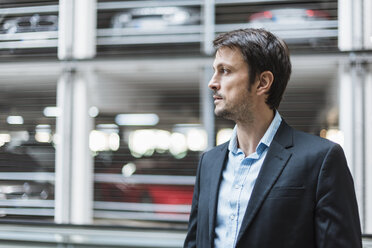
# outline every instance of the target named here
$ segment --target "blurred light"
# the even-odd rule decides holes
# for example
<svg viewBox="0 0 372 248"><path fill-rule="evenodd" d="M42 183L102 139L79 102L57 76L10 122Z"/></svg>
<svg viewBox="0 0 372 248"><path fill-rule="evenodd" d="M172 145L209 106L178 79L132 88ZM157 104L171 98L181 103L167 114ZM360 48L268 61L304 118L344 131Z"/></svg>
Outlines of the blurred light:
<svg viewBox="0 0 372 248"><path fill-rule="evenodd" d="M169 149L170 143L171 133L167 131L163 130L157 130L155 131L156 141L155 148L157 152L161 152L161 153L166 151Z"/></svg>
<svg viewBox="0 0 372 248"><path fill-rule="evenodd" d="M5 143L10 142L11 138L12 137L8 134L4 133L2 134L0 134L0 147L4 145Z"/></svg>
<svg viewBox="0 0 372 248"><path fill-rule="evenodd" d="M137 158L141 157L145 155L150 157L153 153L156 146L157 138L154 130L149 129L145 129L143 130L137 130L133 132L130 133L129 137L129 141L128 145L132 155Z"/></svg>
<svg viewBox="0 0 372 248"><path fill-rule="evenodd" d="M312 10L308 10L310 9L306 10L306 12L309 17L313 17L314 15L314 11Z"/></svg>
<svg viewBox="0 0 372 248"><path fill-rule="evenodd" d="M269 11L264 11L263 13L265 18L267 18L271 19L272 17L272 13Z"/></svg>
<svg viewBox="0 0 372 248"><path fill-rule="evenodd" d="M35 134L35 140L41 143L50 143L52 139L52 137L50 133L44 132L39 132Z"/></svg>
<svg viewBox="0 0 372 248"><path fill-rule="evenodd" d="M51 126L48 124L40 124L36 126L35 131L36 131L35 136L35 140L42 143L49 143L52 141Z"/></svg>
<svg viewBox="0 0 372 248"><path fill-rule="evenodd" d="M90 136L89 146L91 150L95 152L100 151L106 151L111 150L116 151L119 149L120 145L120 136L118 135L119 131L119 127L115 124L100 124L96 126L96 130L91 131Z"/></svg>
<svg viewBox="0 0 372 248"><path fill-rule="evenodd" d="M36 126L35 131L36 131L35 136L35 140L42 143L49 143L52 141L51 126L48 124L40 124Z"/></svg>
<svg viewBox="0 0 372 248"><path fill-rule="evenodd" d="M220 129L217 133L216 140L216 144L219 145L224 143L230 140L233 130L234 129L228 128L223 128L225 129Z"/></svg>
<svg viewBox="0 0 372 248"><path fill-rule="evenodd" d="M21 116L8 116L7 119L7 123L13 125L20 125L24 123L23 117Z"/></svg>
<svg viewBox="0 0 372 248"><path fill-rule="evenodd" d="M117 151L119 149L120 145L120 138L118 134L116 133L111 133L109 136L109 146L110 150Z"/></svg>
<svg viewBox="0 0 372 248"><path fill-rule="evenodd" d="M207 147L207 135L206 131L202 129L197 129L196 128L189 130L187 133L187 145L190 151L204 151Z"/></svg>
<svg viewBox="0 0 372 248"><path fill-rule="evenodd" d="M154 126L158 124L159 120L159 119L158 115L154 114L120 114L115 117L115 121L118 125L125 126Z"/></svg>
<svg viewBox="0 0 372 248"><path fill-rule="evenodd" d="M327 130L326 129L322 129L320 132L320 137L325 138L326 138L327 132Z"/></svg>
<svg viewBox="0 0 372 248"><path fill-rule="evenodd" d="M151 129L143 129L141 130L137 130L130 133L129 138L129 148L133 156L138 157L147 156L151 156L155 150L160 153L162 153L168 150L170 146L170 142L171 136L170 132L165 130Z"/></svg>
<svg viewBox="0 0 372 248"><path fill-rule="evenodd" d="M99 112L99 109L97 107L93 106L89 108L88 112L90 117L94 118L98 116Z"/></svg>
<svg viewBox="0 0 372 248"><path fill-rule="evenodd" d="M326 134L326 138L332 141L341 145L342 147L344 144L344 136L343 132L337 129L329 129Z"/></svg>
<svg viewBox="0 0 372 248"><path fill-rule="evenodd" d="M58 107L47 107L45 108L44 108L43 112L44 116L49 117L57 117L59 115L59 111Z"/></svg>
<svg viewBox="0 0 372 248"><path fill-rule="evenodd" d="M115 124L98 124L96 127L97 130L108 133L118 133L119 131L119 127Z"/></svg>
<svg viewBox="0 0 372 248"><path fill-rule="evenodd" d="M4 133L0 133L0 141L4 141L2 142L6 143L11 141L11 137L10 134Z"/></svg>
<svg viewBox="0 0 372 248"><path fill-rule="evenodd" d="M101 131L94 130L90 132L89 141L89 146L91 150L95 152L109 150L109 143L107 138L107 134Z"/></svg>
<svg viewBox="0 0 372 248"><path fill-rule="evenodd" d="M133 163L129 163L125 165L122 168L122 173L124 177L129 177L135 173L136 169L136 165Z"/></svg>
<svg viewBox="0 0 372 248"><path fill-rule="evenodd" d="M187 153L187 143L185 135L181 134L183 133L176 133L178 132L171 134L171 142L169 150L172 155L177 158L183 158Z"/></svg>

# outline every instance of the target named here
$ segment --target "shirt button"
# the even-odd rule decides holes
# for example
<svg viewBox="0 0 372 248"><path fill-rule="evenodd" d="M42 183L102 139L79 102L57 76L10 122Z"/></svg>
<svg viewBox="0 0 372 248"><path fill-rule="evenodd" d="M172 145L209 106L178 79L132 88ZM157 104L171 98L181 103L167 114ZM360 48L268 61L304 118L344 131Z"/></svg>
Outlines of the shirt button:
<svg viewBox="0 0 372 248"><path fill-rule="evenodd" d="M235 219L235 215L233 213L231 216L230 214L230 219L233 220Z"/></svg>
<svg viewBox="0 0 372 248"><path fill-rule="evenodd" d="M240 187L240 185L239 184L235 184L235 189L239 189Z"/></svg>

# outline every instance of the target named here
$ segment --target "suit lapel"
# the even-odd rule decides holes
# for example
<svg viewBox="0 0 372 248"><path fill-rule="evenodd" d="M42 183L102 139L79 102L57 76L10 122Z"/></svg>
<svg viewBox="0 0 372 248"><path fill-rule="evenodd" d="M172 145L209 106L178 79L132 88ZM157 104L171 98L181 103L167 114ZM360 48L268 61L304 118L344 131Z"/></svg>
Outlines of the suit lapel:
<svg viewBox="0 0 372 248"><path fill-rule="evenodd" d="M263 164L256 181L250 200L248 204L238 236L237 243L238 243L253 220L258 211L265 199L267 195L281 174L292 154L285 148L292 146L292 130L283 120L271 144Z"/></svg>
<svg viewBox="0 0 372 248"><path fill-rule="evenodd" d="M226 160L228 152L228 141L225 145L221 146L217 153L214 155L214 160L210 162L209 166L210 172L210 183L209 206L209 236L211 244L210 244L213 248L214 236L214 232L216 215L218 195L222 172L225 164L226 164Z"/></svg>

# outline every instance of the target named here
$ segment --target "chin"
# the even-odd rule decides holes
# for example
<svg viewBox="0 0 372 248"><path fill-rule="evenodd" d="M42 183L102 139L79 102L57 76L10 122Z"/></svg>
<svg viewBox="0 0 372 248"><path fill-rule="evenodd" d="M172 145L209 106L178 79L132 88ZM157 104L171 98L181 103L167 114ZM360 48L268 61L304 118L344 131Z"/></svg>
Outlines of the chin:
<svg viewBox="0 0 372 248"><path fill-rule="evenodd" d="M230 113L232 112L230 112L225 109L217 109L216 107L215 111L214 111L216 116L221 117L225 119L232 120L234 120L233 115Z"/></svg>

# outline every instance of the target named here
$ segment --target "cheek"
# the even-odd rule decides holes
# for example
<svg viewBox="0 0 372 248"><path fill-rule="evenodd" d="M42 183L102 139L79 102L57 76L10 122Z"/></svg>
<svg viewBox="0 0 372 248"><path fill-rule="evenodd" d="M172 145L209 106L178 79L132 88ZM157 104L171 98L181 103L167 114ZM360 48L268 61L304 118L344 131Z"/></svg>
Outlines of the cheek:
<svg viewBox="0 0 372 248"><path fill-rule="evenodd" d="M230 77L224 78L223 82L221 84L221 88L220 90L227 100L231 101L235 101L237 97L239 99L243 96L248 94L248 82L244 81L245 77L241 77L235 76L234 77Z"/></svg>
<svg viewBox="0 0 372 248"><path fill-rule="evenodd" d="M225 95L232 95L236 94L237 86L237 85L232 82L227 81L226 83L225 81L225 83L221 85L221 91L224 92Z"/></svg>

